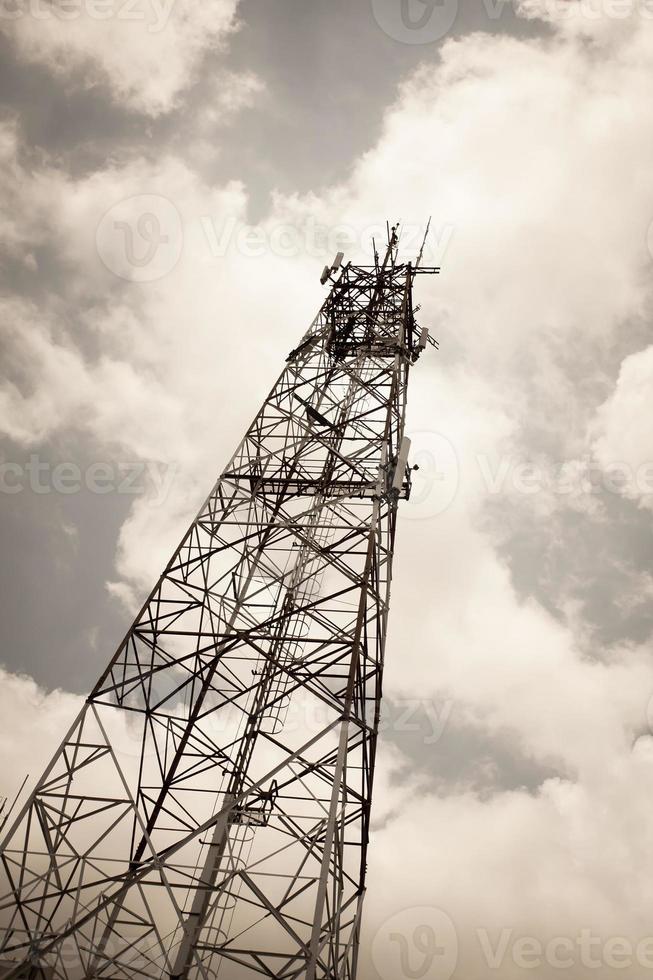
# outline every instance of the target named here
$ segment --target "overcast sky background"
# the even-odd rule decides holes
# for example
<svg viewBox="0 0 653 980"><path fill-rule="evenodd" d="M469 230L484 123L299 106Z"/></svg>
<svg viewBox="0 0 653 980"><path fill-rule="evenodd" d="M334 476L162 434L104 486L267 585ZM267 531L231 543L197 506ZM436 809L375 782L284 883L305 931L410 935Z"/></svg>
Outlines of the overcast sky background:
<svg viewBox="0 0 653 980"><path fill-rule="evenodd" d="M653 3L624 0L472 2L405 0L227 0L68 4L5 0L0 13L2 368L0 387L1 581L0 795L14 795L26 771L34 776L108 658L322 299L320 269L340 246L351 260L369 258L371 237L387 219L403 221L403 254L414 257L427 218L434 216L428 259L442 264L442 276L419 284L420 319L440 340L414 371L409 416L419 480L400 521L388 652L384 749L361 966L362 980L647 976L653 967L653 833L649 807L653 789L653 573L653 429L651 425L653 231ZM413 941L420 925L436 927L443 952L433 956ZM525 959L517 938L563 941Z"/></svg>

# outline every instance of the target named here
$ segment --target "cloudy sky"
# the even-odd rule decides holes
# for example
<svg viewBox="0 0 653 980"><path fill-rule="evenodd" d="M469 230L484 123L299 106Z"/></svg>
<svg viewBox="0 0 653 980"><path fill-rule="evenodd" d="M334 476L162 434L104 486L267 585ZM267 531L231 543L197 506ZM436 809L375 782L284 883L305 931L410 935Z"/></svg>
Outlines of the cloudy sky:
<svg viewBox="0 0 653 980"><path fill-rule="evenodd" d="M653 302L653 3L646 0L193 0L3 0L0 10L2 369L0 385L0 533L2 541L0 647L0 795L13 796L27 771L34 776L104 664L323 297L319 271L337 248L361 260L386 219L403 222L403 254L413 257L427 218L433 216L428 258L442 265L442 276L419 284L420 318L440 340L414 371L409 417L420 478L400 520L388 656L382 771L360 975L365 980L653 976L653 699L653 539L652 313Z"/></svg>

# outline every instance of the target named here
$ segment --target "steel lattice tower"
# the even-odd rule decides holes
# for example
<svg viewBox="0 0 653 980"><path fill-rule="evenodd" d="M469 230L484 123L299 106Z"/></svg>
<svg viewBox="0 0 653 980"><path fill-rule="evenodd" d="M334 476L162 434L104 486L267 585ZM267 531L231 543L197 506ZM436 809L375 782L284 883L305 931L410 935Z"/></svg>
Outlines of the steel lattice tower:
<svg viewBox="0 0 653 980"><path fill-rule="evenodd" d="M430 339L414 320L412 290L416 273L439 270L398 262L396 229L392 229L384 259L369 266L342 265L341 253L321 278L333 286L310 329L289 356L282 374L11 828L0 849L0 978L193 978L354 978L364 892L385 641L398 501L411 493L404 423L409 370Z"/></svg>

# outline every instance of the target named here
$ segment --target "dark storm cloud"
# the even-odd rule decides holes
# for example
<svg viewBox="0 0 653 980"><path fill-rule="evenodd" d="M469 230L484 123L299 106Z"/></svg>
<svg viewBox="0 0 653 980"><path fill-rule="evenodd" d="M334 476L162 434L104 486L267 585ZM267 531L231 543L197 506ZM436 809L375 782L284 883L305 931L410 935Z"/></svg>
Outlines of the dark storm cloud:
<svg viewBox="0 0 653 980"><path fill-rule="evenodd" d="M112 160L137 153L154 160L164 149L184 150L198 114L215 100L215 83L223 71L256 72L268 91L251 110L236 115L233 121L219 121L204 136L214 151L207 160L190 161L216 184L233 178L243 180L251 197L251 220L257 220L267 211L271 191L316 192L346 177L353 161L379 138L384 109L395 99L399 82L419 65L437 60L441 41L478 31L524 36L543 32L542 25L515 17L513 3L461 0L453 26L442 38L430 43L406 44L384 31L382 16L369 0L356 3L294 0L266 3L261 0L242 0L239 9L241 29L231 37L228 51L207 52L198 79L179 107L157 118L145 118L137 111L113 100L107 87L95 77L90 85L82 70L54 76L44 67L19 60L8 39L0 33L0 99L5 112L18 114L28 146L51 153L72 176L84 175ZM383 0L380 7L396 5L394 0Z"/></svg>
<svg viewBox="0 0 653 980"><path fill-rule="evenodd" d="M291 193L316 192L346 177L354 160L372 146L380 134L384 109L396 98L398 84L421 63L437 60L440 43L406 44L387 34L378 21L371 2L284 0L280 3L263 3L259 0L243 0L239 9L245 28L233 38L225 63L237 71L255 66L269 93L264 105L240 116L229 139L216 131L215 178L238 177L244 180L252 199L251 220L258 220L266 210L271 189ZM493 18L478 0L461 1L453 28L442 40L478 30L518 35L542 33L542 26L515 17L512 3L501 5L501 15ZM208 62L203 83L193 92L193 104L202 103L204 88L213 66ZM167 123L184 127L182 118ZM387 4L396 6L395 0L383 0Z"/></svg>
<svg viewBox="0 0 653 980"><path fill-rule="evenodd" d="M534 522L530 508L513 501L496 501L491 505L492 519L500 542L499 550L509 564L515 589L522 597L533 596L553 614L566 622L571 608L581 612L582 620L590 629L590 638L586 645L588 655L599 658L608 655L610 648L619 643L644 643L653 631L653 612L649 593L642 594L642 579L649 575L653 562L653 529L650 511L597 484L592 496L601 507L601 516L565 509L555 512L545 526Z"/></svg>
<svg viewBox="0 0 653 980"><path fill-rule="evenodd" d="M27 64L18 57L8 37L0 33L0 103L4 114L19 118L26 152L35 162L44 150L70 175L78 177L104 165L108 159L148 145L148 130L139 114L127 111L108 97L107 89L100 85L87 85L81 73L54 77L46 67L36 64Z"/></svg>
<svg viewBox="0 0 653 980"><path fill-rule="evenodd" d="M0 621L0 662L15 673L28 673L47 690L57 687L79 693L89 690L126 631L129 616L107 592L106 583L113 578L117 536L133 502L134 496L118 493L118 482L110 493L89 492L82 475L98 458L98 447L71 435L25 450L5 440L2 449L2 489L0 493L0 547L3 559L0 569L0 592L3 598L3 615ZM79 492L62 492L56 486L55 467L71 463L82 472ZM117 468L120 460L105 449L102 461ZM63 484L68 490L75 481ZM40 474L33 469L40 464Z"/></svg>
<svg viewBox="0 0 653 980"><path fill-rule="evenodd" d="M384 699L381 727L381 741L399 747L409 764L411 772L424 773L424 790L444 795L470 791L482 798L489 798L495 793L524 790L534 794L546 779L568 776L563 766L552 760L548 766L522 752L513 732L508 731L496 733L487 730L481 723L473 724L465 718L460 706L449 700L411 699L398 700L390 696ZM399 770L396 777L400 780L407 771Z"/></svg>
<svg viewBox="0 0 653 980"><path fill-rule="evenodd" d="M588 656L603 658L615 643L643 644L653 632L653 610L647 590L641 588L653 564L653 526L650 509L620 493L619 484L607 476L587 445L577 445L578 461L574 460L567 443L569 416L581 414L573 423L581 431L586 429L594 414L613 389L623 360L651 342L650 314L631 320L610 345L596 346L579 338L567 350L557 351L554 372L561 395L557 405L552 405L549 393L532 382L535 375L530 361L549 357L545 339L524 358L523 383L527 408L519 442L506 472L508 485L518 465L533 465L542 476L542 492L552 494L546 521L538 512L541 494L524 493L488 494L485 509L485 526L509 566L515 591L523 598L532 596L561 621L567 621L571 610L590 631L584 643ZM565 468L578 462L577 482L568 484L564 477ZM574 501L566 491L568 485L579 491Z"/></svg>

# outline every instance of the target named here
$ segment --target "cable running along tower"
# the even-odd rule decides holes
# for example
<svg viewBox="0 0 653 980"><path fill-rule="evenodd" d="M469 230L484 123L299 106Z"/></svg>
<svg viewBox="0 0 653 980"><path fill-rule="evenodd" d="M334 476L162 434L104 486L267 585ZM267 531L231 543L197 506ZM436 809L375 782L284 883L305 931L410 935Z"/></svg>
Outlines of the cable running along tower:
<svg viewBox="0 0 653 980"><path fill-rule="evenodd" d="M341 252L321 278L332 287L312 326L287 359L284 370L51 762L9 827L0 851L0 979L245 980L250 978L355 979L368 847L371 805L397 507L410 493L409 442L403 434L409 369L432 338L415 324L412 292L415 276L439 270L398 261L396 228L391 230L384 258L369 266L343 265Z"/></svg>

